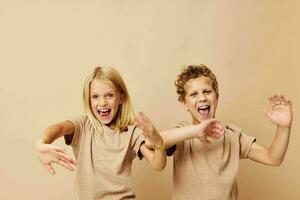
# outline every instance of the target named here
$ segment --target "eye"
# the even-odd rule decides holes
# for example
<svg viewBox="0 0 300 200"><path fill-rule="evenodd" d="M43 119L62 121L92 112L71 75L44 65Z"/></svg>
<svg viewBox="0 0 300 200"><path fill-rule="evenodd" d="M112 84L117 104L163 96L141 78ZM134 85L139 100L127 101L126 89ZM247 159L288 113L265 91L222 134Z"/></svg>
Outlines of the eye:
<svg viewBox="0 0 300 200"><path fill-rule="evenodd" d="M114 94L110 93L105 96L109 99L110 99L114 97Z"/></svg>
<svg viewBox="0 0 300 200"><path fill-rule="evenodd" d="M98 97L98 95L94 94L92 95L91 96L92 99L97 99Z"/></svg>
<svg viewBox="0 0 300 200"><path fill-rule="evenodd" d="M189 95L191 96L196 96L197 94L197 92L194 92Z"/></svg>
<svg viewBox="0 0 300 200"><path fill-rule="evenodd" d="M207 94L211 94L213 92L210 90L205 90L204 93Z"/></svg>

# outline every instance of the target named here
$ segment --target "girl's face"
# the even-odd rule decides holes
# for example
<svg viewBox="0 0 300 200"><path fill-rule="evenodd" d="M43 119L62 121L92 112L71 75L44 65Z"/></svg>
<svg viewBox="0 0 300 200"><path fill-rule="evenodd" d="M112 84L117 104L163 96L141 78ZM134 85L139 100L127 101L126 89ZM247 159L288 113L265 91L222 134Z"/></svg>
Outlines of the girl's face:
<svg viewBox="0 0 300 200"><path fill-rule="evenodd" d="M94 115L101 123L109 126L114 119L118 111L119 107L122 103L124 98L124 95L120 93L117 89L107 82L100 80L94 79L96 80L93 80L90 86L90 103L92 111Z"/></svg>
<svg viewBox="0 0 300 200"><path fill-rule="evenodd" d="M212 86L211 81L210 79L204 76L199 76L201 77L191 79L186 82L184 86L184 88L186 92L185 99L183 103L188 111L191 115L193 119L193 124L197 124L204 120L212 118L214 118L217 106L218 100L217 95Z"/></svg>

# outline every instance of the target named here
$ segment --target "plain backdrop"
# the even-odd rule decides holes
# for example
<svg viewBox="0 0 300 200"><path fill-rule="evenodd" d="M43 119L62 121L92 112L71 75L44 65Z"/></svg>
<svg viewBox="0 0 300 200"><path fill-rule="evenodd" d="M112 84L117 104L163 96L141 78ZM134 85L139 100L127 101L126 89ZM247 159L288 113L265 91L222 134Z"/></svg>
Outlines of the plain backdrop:
<svg viewBox="0 0 300 200"><path fill-rule="evenodd" d="M300 6L297 0L224 1L218 0L125 0L0 0L0 189L0 199L46 200L55 199L73 200L74 173L56 165L57 175L51 176L37 160L35 150L35 142L45 128L51 124L83 114L81 98L83 82L87 74L98 65L114 66L123 76L130 92L136 111L144 111L158 128L165 129L180 120L190 120L189 116L177 100L174 82L182 66L188 64L206 64L216 73L220 87L220 96L217 117L226 123L234 123L242 128L245 133L256 136L258 142L268 146L274 137L275 127L264 115L261 110L268 106L267 98L272 94L283 93L293 101L294 117L290 143L284 163L278 167L269 167L247 160L241 160L238 182L240 198L244 200L297 200L300 195L300 163L299 159L300 145L299 107L300 103L299 85L300 19ZM172 158L169 158L167 168L162 172L154 172L145 161L134 160L133 177L134 187L138 200L170 200L172 185ZM64 146L64 142L60 139L54 144ZM66 147L68 152L72 155L71 147Z"/></svg>

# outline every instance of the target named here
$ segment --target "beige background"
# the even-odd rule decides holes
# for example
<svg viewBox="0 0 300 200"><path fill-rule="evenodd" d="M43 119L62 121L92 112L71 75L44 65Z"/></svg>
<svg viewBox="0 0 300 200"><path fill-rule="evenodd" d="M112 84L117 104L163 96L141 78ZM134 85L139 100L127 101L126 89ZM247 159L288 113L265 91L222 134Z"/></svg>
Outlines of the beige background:
<svg viewBox="0 0 300 200"><path fill-rule="evenodd" d="M280 167L269 167L246 160L242 160L238 179L241 200L255 199L290 200L300 199L300 163L299 159L300 145L299 107L300 97L299 91L300 11L299 0L267 0L253 1L171 0L167 1L125 0L108 0L102 1L76 0L28 0L24 1L12 0L0 0L0 137L0 199L16 199L41 200L60 199L71 200L74 174L56 166L57 174L51 177L35 157L35 141L48 125L82 113L81 95L83 80L93 67L100 65L113 65L121 72L128 86L136 109L145 111L159 128L166 128L176 121L189 119L187 113L177 101L173 83L182 65L190 63L205 63L214 71L218 78L220 86L220 99L217 117L226 122L233 122L240 126L249 134L256 136L259 142L266 145L271 143L275 128L262 114L261 109L268 105L266 99L274 93L284 93L293 101L294 113L294 121L290 144L285 161ZM159 199L165 200L170 199L172 166L170 159L166 170L160 173L152 171L146 162L135 161L133 179L138 199L146 200ZM63 145L63 140L58 140L56 144Z"/></svg>

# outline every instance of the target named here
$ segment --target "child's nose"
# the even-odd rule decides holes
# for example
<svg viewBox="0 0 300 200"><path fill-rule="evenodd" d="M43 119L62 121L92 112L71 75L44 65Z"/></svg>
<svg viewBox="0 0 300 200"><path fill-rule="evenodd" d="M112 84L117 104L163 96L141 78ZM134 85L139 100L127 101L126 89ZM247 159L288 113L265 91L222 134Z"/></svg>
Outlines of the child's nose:
<svg viewBox="0 0 300 200"><path fill-rule="evenodd" d="M206 95L200 94L198 97L198 101L200 102L208 100L207 99Z"/></svg>
<svg viewBox="0 0 300 200"><path fill-rule="evenodd" d="M107 102L105 98L100 98L99 102L100 106L104 106L107 105Z"/></svg>

